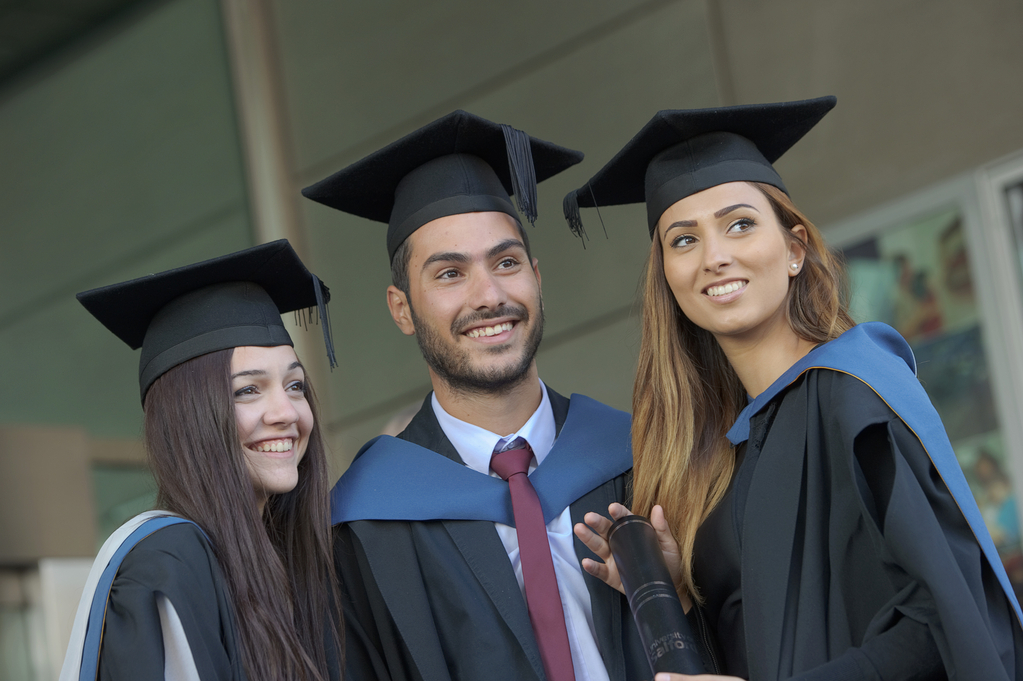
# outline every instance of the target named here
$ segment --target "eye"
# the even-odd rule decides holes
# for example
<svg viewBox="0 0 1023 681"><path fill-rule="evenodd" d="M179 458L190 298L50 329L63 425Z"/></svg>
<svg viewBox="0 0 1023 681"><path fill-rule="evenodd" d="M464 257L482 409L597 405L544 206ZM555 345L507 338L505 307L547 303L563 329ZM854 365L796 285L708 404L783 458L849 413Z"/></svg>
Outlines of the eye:
<svg viewBox="0 0 1023 681"><path fill-rule="evenodd" d="M695 236L688 234L682 234L672 239L670 243L670 248L684 248L693 245L698 242Z"/></svg>
<svg viewBox="0 0 1023 681"><path fill-rule="evenodd" d="M753 229L756 224L754 220L750 218L740 218L729 225L725 233L744 233Z"/></svg>
<svg viewBox="0 0 1023 681"><path fill-rule="evenodd" d="M509 269L519 264L518 260L512 257L508 257L501 260L498 264L498 269Z"/></svg>
<svg viewBox="0 0 1023 681"><path fill-rule="evenodd" d="M451 279L458 278L459 274L458 270L452 269L446 269L437 274L437 279Z"/></svg>
<svg viewBox="0 0 1023 681"><path fill-rule="evenodd" d="M302 393L304 394L306 387L304 381L295 381L287 386L286 390L291 391Z"/></svg>
<svg viewBox="0 0 1023 681"><path fill-rule="evenodd" d="M250 385L237 390L233 393L235 398L251 395L255 395L257 392L255 386Z"/></svg>

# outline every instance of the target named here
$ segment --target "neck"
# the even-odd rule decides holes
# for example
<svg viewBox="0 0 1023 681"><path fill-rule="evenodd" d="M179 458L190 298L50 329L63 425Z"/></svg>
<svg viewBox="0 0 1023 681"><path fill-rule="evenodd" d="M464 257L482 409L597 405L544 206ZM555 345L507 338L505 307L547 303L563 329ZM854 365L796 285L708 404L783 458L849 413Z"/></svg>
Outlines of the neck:
<svg viewBox="0 0 1023 681"><path fill-rule="evenodd" d="M542 399L542 387L534 361L520 381L499 392L470 392L454 389L431 370L431 379L438 402L448 414L456 418L502 436L516 432L524 425L537 409Z"/></svg>
<svg viewBox="0 0 1023 681"><path fill-rule="evenodd" d="M812 350L816 343L797 336L786 320L784 324L780 324L771 332L753 337L717 337L718 342L748 394L755 397L764 391L788 369Z"/></svg>

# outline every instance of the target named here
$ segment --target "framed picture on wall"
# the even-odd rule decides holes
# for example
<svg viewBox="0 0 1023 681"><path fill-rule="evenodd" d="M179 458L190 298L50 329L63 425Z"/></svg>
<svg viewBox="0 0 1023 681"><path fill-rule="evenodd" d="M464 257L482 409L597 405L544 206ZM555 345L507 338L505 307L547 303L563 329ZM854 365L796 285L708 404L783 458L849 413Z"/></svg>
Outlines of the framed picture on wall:
<svg viewBox="0 0 1023 681"><path fill-rule="evenodd" d="M1018 474L1023 457L1018 438L1004 427L1012 406L1004 404L1004 350L990 337L1002 333L998 323L991 323L1000 304L990 293L1000 285L993 281L987 251L991 245L985 240L977 189L971 178L964 178L825 230L831 246L843 254L848 272L850 312L857 322L880 321L891 325L909 342L917 361L918 377L942 419L957 457L1017 592L1023 594L1023 545L1021 541ZM1023 193L1019 194L1021 214L1023 218Z"/></svg>

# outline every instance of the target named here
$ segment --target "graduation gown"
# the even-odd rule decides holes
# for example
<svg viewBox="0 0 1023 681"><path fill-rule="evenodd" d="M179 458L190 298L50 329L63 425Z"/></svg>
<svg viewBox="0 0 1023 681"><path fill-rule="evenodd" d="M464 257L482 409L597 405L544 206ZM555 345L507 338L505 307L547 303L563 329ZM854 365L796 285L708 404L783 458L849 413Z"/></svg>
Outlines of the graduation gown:
<svg viewBox="0 0 1023 681"><path fill-rule="evenodd" d="M173 679L244 680L234 614L220 566L204 533L196 524L163 511L148 511L133 518L116 530L101 548L84 588L59 679L73 681L97 678L106 680Z"/></svg>
<svg viewBox="0 0 1023 681"><path fill-rule="evenodd" d="M456 489L445 489L445 481L426 472L400 476L422 481L424 503L410 502L402 511L391 510L406 494L385 485L364 495L368 479L352 485L357 470L350 469L334 489L334 501L348 506L343 513L335 509L335 519L347 521L335 528L335 558L346 603L346 670L363 678L420 679L545 679L543 667L523 596L503 545L484 506L504 506L485 502L478 508L457 501L462 498ZM611 681L651 677L625 597L586 573L597 642ZM605 447L626 448L609 458L628 460L618 470L578 496L573 492L570 513L574 524L590 511L606 514L610 502L629 503L630 461L627 416L582 396L573 396L572 402L587 403L614 424L614 436L600 444ZM439 426L429 398L399 438L440 454L456 479L464 471L475 482L506 491L508 485L465 468L459 456ZM531 480L544 468L561 460L558 478L573 479L572 471L592 468L584 456L555 456L570 409L570 401L548 389L559 438L547 459L531 475ZM577 539L575 545L578 558L597 558ZM495 512L510 521L510 503ZM565 507L545 507L545 516L556 515Z"/></svg>
<svg viewBox="0 0 1023 681"><path fill-rule="evenodd" d="M123 561L111 588L105 619L103 642L100 653L99 676L100 680L162 679L164 674L163 635L156 597L161 594L169 599L179 616L201 679L244 680L236 623L223 575L209 542L198 527L188 522L161 529L139 542Z"/></svg>
<svg viewBox="0 0 1023 681"><path fill-rule="evenodd" d="M726 660L747 664L750 680L918 678L930 654L937 678L992 680L1023 678L1023 635L1017 602L937 415L916 378L911 350L892 328L879 324L863 324L811 352L747 407L729 434L732 443L746 448L729 496L704 527L717 525L715 541L697 535L696 577L716 581L711 571L732 574L714 584L707 596L711 614ZM715 555L700 554L715 546Z"/></svg>

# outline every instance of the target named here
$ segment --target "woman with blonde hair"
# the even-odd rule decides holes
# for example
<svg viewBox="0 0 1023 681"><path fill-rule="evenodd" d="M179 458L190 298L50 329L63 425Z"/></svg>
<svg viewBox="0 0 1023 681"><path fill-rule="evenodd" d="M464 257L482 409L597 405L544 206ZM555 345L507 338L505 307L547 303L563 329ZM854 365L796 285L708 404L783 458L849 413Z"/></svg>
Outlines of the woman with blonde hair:
<svg viewBox="0 0 1023 681"><path fill-rule="evenodd" d="M342 626L331 544L326 455L309 382L280 314L308 308L318 309L331 361L333 356L324 310L330 292L304 266L286 240L281 240L166 272L81 293L77 298L99 321L141 355L139 372L147 456L157 485L157 509L131 519L106 542L95 564L80 606L60 679L221 679L325 681L339 676Z"/></svg>
<svg viewBox="0 0 1023 681"><path fill-rule="evenodd" d="M633 402L634 511L652 518L681 597L716 640L708 655L713 672L746 679L1013 679L1023 676L1023 649L1019 606L938 417L915 376L915 362L909 346L892 328L876 323L854 325L843 300L841 266L811 222L794 205L772 164L835 105L834 97L778 104L661 112L585 186L566 197L566 217L579 230L578 207L645 201L652 241L643 290L643 334ZM611 521L591 513L575 532L605 562L583 561L586 571L621 588L604 536ZM609 513L616 518L629 511L615 504Z"/></svg>

